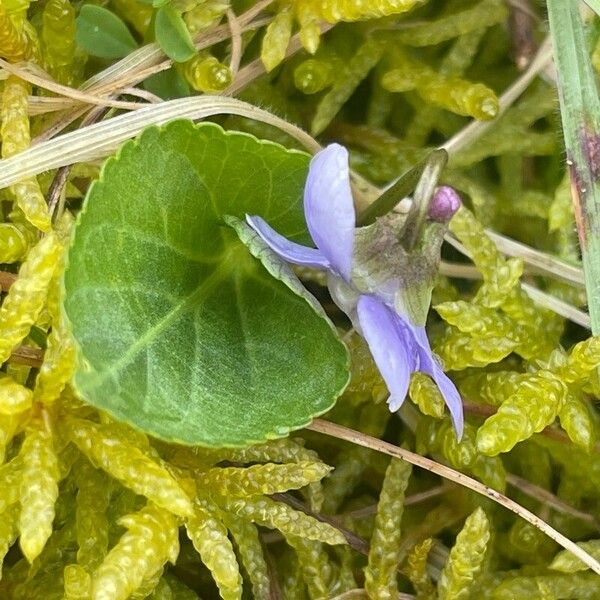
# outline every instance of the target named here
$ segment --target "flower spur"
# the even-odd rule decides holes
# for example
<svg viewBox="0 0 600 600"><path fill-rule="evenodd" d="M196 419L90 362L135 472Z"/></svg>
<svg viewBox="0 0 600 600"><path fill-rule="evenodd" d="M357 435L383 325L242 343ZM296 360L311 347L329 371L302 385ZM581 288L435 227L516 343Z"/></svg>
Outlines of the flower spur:
<svg viewBox="0 0 600 600"><path fill-rule="evenodd" d="M356 229L356 218L351 191L347 150L333 143L312 158L304 192L304 209L307 226L316 248L309 248L291 241L275 231L259 216L246 216L247 223L279 257L290 263L327 270L328 284L333 300L348 315L356 329L365 339L390 393L388 403L391 411L398 410L406 397L412 372L421 371L431 376L439 388L448 407L458 438L462 437L464 420L461 398L455 386L441 368L433 354L424 327L445 224L459 207L460 202L455 192L449 188L439 188L432 201L428 213L429 220L440 226L421 244L426 253L405 252L398 238L398 224L394 214L380 219L372 226Z"/></svg>

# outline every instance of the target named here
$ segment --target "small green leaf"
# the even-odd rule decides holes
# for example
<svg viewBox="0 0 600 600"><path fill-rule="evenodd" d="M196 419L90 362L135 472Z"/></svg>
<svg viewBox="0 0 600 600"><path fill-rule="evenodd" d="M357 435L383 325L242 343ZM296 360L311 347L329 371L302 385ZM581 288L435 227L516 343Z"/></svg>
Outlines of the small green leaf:
<svg viewBox="0 0 600 600"><path fill-rule="evenodd" d="M122 420L163 439L212 446L240 446L286 435L330 408L348 381L347 353L318 304L301 287L287 266L278 262L238 220L226 218L262 262L256 260L224 220L224 214L242 219L246 213L259 214L285 235L303 244L310 240L305 228L301 199L310 157L241 133L226 133L216 125L176 121L163 128L150 127L135 141L125 144L116 157L107 161L100 179L90 188L76 230L65 277L66 309L79 349L80 362L73 383L84 399Z"/></svg>
<svg viewBox="0 0 600 600"><path fill-rule="evenodd" d="M172 68L167 70L157 73L147 78L143 83L144 88L165 100L185 97L190 95L190 89L188 84L175 68Z"/></svg>
<svg viewBox="0 0 600 600"><path fill-rule="evenodd" d="M108 59L122 58L138 47L137 43L124 22L118 16L106 9L95 5L87 4L82 6L79 15L76 20L77 25L76 34L77 45L90 55Z"/></svg>
<svg viewBox="0 0 600 600"><path fill-rule="evenodd" d="M168 57L177 62L184 62L190 59L197 53L186 25L181 15L170 6L161 6L156 13L155 26L155 37L157 42Z"/></svg>

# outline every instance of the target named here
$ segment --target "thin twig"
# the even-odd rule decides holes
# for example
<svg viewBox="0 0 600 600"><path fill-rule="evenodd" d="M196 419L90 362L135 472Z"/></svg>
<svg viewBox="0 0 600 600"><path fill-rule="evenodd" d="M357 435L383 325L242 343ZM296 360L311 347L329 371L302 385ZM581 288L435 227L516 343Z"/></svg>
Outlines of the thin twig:
<svg viewBox="0 0 600 600"><path fill-rule="evenodd" d="M268 550L264 552L267 565L269 584L269 600L285 600L280 586L277 567L271 554Z"/></svg>
<svg viewBox="0 0 600 600"><path fill-rule="evenodd" d="M90 110L90 106L86 105L68 113L60 115L54 120L51 123L45 130L32 139L31 143L31 147L38 145L53 138L72 123L85 114Z"/></svg>
<svg viewBox="0 0 600 600"><path fill-rule="evenodd" d="M164 55L160 55L160 60L143 62L143 68L128 68L99 81L86 89L95 93L104 95L117 93L126 85L136 85L152 75L172 67L174 61L167 59ZM203 33L194 44L197 50L208 48L229 38L229 25L223 25ZM241 33L262 27L270 22L273 18L269 17L260 18L248 23L242 14L238 19Z"/></svg>
<svg viewBox="0 0 600 600"><path fill-rule="evenodd" d="M12 64L0 58L0 67L26 81L41 88L51 91L65 97L70 98L74 101L129 110L135 110L146 106L146 103L126 102L102 97L57 83L50 79L32 72L31 68L23 68L18 65Z"/></svg>
<svg viewBox="0 0 600 600"><path fill-rule="evenodd" d="M124 58L91 77L83 84L82 89L88 90L93 88L97 91L102 85L106 85L120 77L137 73L164 61L167 57L157 43L151 43L131 53ZM193 39L196 49L202 49L225 40L229 38L229 26L225 24L216 26L208 30L199 32ZM253 28L250 23L264 8L270 4L273 0L263 0L238 17L240 27L243 31L246 26Z"/></svg>
<svg viewBox="0 0 600 600"><path fill-rule="evenodd" d="M324 523L326 523L337 529L346 539L348 545L361 554L368 555L369 549L368 543L363 539L347 528L343 526L339 519L335 517L330 517L313 511L305 504L290 494L286 493L278 493L270 495L273 499L283 502L296 509Z"/></svg>
<svg viewBox="0 0 600 600"><path fill-rule="evenodd" d="M251 62L241 69L240 69L236 78L231 85L222 92L225 95L233 95L237 93L247 86L252 81L267 72L260 58ZM291 38L286 51L285 58L289 58L299 51L303 47L298 33ZM321 25L321 33L325 33L334 26L330 24L325 23Z"/></svg>
<svg viewBox="0 0 600 600"><path fill-rule="evenodd" d="M521 282L521 287L532 300L537 304L556 313L557 314L591 331L591 319L588 313L577 308L570 304L527 283Z"/></svg>
<svg viewBox="0 0 600 600"><path fill-rule="evenodd" d="M120 90L121 94L135 96L143 99L150 103L160 103L164 101L163 99L147 90L142 89L135 87L125 87Z"/></svg>
<svg viewBox="0 0 600 600"><path fill-rule="evenodd" d="M53 179L47 194L47 202L50 214L52 216L57 206L67 182L72 166L71 164L58 169Z"/></svg>
<svg viewBox="0 0 600 600"><path fill-rule="evenodd" d="M520 282L521 287L535 303L544 308L548 309L565 318L587 329L591 329L591 320L589 314L572 305L525 282ZM447 262L442 266L444 274L449 274L451 268L457 277L466 277L473 273L465 268L459 268L459 265L454 265L450 268ZM470 257L470 254L462 244L451 235L446 235L445 240L465 256ZM513 246L518 246L529 248L529 252L533 254L534 250L517 242L513 241ZM536 261L536 265L539 269L543 269L541 261ZM508 238L502 237L505 242ZM493 238L497 239L498 233Z"/></svg>
<svg viewBox="0 0 600 600"><path fill-rule="evenodd" d="M521 0L520 5L512 5L510 9L509 20L509 28L515 62L519 70L525 69L530 62L536 51L537 45L535 38L535 29L539 22L527 0Z"/></svg>
<svg viewBox="0 0 600 600"><path fill-rule="evenodd" d="M542 272L560 279L566 282L585 287L583 269L562 260L556 257L486 228L486 233L494 242L499 250L505 255L522 258L526 263L536 267Z"/></svg>
<svg viewBox="0 0 600 600"><path fill-rule="evenodd" d="M507 482L527 495L538 500L548 506L563 514L567 514L589 523L597 529L600 529L600 524L593 515L580 510L570 505L549 491L528 481L516 475L508 473L506 478Z"/></svg>
<svg viewBox="0 0 600 600"><path fill-rule="evenodd" d="M231 36L231 50L230 69L233 76L235 77L239 69L242 53L242 46L241 29L236 14L229 8L226 13Z"/></svg>
<svg viewBox="0 0 600 600"><path fill-rule="evenodd" d="M48 192L47 199L50 215L53 216L67 182L72 166L73 165L66 165L58 169L55 175ZM105 107L97 106L85 116L80 126L86 126L98 121L102 118L106 111ZM59 211L59 218L62 211L62 205Z"/></svg>
<svg viewBox="0 0 600 600"><path fill-rule="evenodd" d="M439 274L449 277L472 280L482 279L482 274L475 266L471 264L450 262L441 260L439 266Z"/></svg>
<svg viewBox="0 0 600 600"><path fill-rule="evenodd" d="M412 506L431 499L447 492L448 490L447 486L441 485L425 491L405 497L404 506ZM336 519L342 519L346 518L359 519L368 517L377 513L377 504L373 504L350 512L340 514L333 517Z"/></svg>
<svg viewBox="0 0 600 600"><path fill-rule="evenodd" d="M48 96L36 96L30 95L28 98L28 116L36 116L42 114L48 114L73 108L74 104L72 99L60 96L56 96L52 97Z"/></svg>
<svg viewBox="0 0 600 600"><path fill-rule="evenodd" d="M600 575L600 563L576 544L531 512L503 494L453 469L407 450L365 434L337 424L320 419L315 419L308 429L398 458L425 469L457 484L468 488L496 502L526 520L577 557L595 572Z"/></svg>

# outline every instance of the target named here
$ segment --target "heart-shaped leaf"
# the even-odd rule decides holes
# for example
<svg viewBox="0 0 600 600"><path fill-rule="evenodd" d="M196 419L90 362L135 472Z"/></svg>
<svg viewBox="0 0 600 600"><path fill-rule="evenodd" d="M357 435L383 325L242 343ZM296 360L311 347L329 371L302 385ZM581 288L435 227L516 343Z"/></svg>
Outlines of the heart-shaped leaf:
<svg viewBox="0 0 600 600"><path fill-rule="evenodd" d="M138 47L136 42L126 25L117 15L102 7L90 4L82 6L76 21L76 39L78 46L91 55L108 59L122 58Z"/></svg>
<svg viewBox="0 0 600 600"><path fill-rule="evenodd" d="M170 6L161 6L156 13L155 24L155 35L156 41L168 57L177 62L184 62L192 58L196 53L196 49L186 25L182 17L175 9Z"/></svg>
<svg viewBox="0 0 600 600"><path fill-rule="evenodd" d="M215 125L176 121L163 128L150 128L106 163L100 179L90 188L76 230L65 277L66 298L65 306L80 352L80 365L73 383L84 399L120 419L163 439L214 446L244 445L282 436L329 409L345 386L348 378L347 352L326 318L282 281L272 277L224 221L224 215L260 214L283 234L305 244L309 241L300 200L310 157L243 134L225 132Z"/></svg>

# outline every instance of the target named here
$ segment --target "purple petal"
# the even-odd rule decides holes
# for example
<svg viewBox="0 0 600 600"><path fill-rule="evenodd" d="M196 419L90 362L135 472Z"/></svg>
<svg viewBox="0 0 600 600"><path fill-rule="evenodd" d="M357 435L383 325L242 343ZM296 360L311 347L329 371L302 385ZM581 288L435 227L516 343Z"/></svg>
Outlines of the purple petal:
<svg viewBox="0 0 600 600"><path fill-rule="evenodd" d="M304 210L308 229L316 245L327 258L333 267L346 281L350 280L352 267L355 221L355 213L351 191L347 150L338 144L331 144L314 156L311 162L304 192Z"/></svg>
<svg viewBox="0 0 600 600"><path fill-rule="evenodd" d="M364 337L390 393L388 403L391 411L397 411L405 399L409 385L411 372L415 370L417 357L412 334L395 312L374 296L370 295L363 295L359 298L357 307L359 320Z"/></svg>
<svg viewBox="0 0 600 600"><path fill-rule="evenodd" d="M252 228L273 251L281 258L286 261L299 265L323 269L330 269L330 263L324 255L319 250L301 245L291 241L278 233L267 224L262 217L246 215L246 221Z"/></svg>
<svg viewBox="0 0 600 600"><path fill-rule="evenodd" d="M418 345L419 363L419 370L425 372L431 376L436 383L442 394L451 416L458 439L462 438L464 426L463 404L459 393L456 387L440 366L434 356L429 343L424 327L411 327L416 341Z"/></svg>

